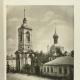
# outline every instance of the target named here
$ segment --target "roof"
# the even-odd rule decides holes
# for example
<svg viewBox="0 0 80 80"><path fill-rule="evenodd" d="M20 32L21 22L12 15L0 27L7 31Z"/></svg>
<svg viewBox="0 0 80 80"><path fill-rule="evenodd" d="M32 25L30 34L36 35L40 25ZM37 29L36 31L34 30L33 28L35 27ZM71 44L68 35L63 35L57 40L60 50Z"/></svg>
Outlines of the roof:
<svg viewBox="0 0 80 80"><path fill-rule="evenodd" d="M69 56L62 56L64 57L59 57L55 59L44 64L45 65L73 65L74 64L74 60L73 57Z"/></svg>
<svg viewBox="0 0 80 80"><path fill-rule="evenodd" d="M53 44L50 48L50 49L61 48L59 49L64 49L64 47L63 47L58 44Z"/></svg>
<svg viewBox="0 0 80 80"><path fill-rule="evenodd" d="M25 29L32 30L31 28L26 25L28 24L23 24L22 23L21 28Z"/></svg>

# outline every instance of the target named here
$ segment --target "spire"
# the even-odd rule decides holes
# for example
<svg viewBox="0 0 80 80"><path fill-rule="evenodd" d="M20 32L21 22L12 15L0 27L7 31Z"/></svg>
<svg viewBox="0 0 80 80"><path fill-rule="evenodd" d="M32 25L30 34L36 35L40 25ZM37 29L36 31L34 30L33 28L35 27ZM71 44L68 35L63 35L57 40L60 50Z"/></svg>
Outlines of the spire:
<svg viewBox="0 0 80 80"><path fill-rule="evenodd" d="M56 33L56 25L55 27L55 35Z"/></svg>
<svg viewBox="0 0 80 80"><path fill-rule="evenodd" d="M55 25L55 31L54 36L58 36L56 30L56 23Z"/></svg>
<svg viewBox="0 0 80 80"><path fill-rule="evenodd" d="M25 17L25 7L24 9L24 19Z"/></svg>
<svg viewBox="0 0 80 80"><path fill-rule="evenodd" d="M26 21L25 14L25 7L24 9L24 16L23 23L26 23L27 19Z"/></svg>

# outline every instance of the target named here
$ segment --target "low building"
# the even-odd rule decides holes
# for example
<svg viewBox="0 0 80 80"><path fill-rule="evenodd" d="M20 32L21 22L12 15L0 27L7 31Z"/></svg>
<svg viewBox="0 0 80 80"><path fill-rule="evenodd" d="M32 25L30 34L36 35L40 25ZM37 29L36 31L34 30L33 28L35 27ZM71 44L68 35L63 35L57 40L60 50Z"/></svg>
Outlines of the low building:
<svg viewBox="0 0 80 80"><path fill-rule="evenodd" d="M73 67L74 61L73 57L69 56L65 56L63 57L59 57L55 59L44 64L43 65L42 67L41 65L41 70L40 70L43 76L44 75L48 76L61 77L68 77L69 79L69 76L73 76Z"/></svg>

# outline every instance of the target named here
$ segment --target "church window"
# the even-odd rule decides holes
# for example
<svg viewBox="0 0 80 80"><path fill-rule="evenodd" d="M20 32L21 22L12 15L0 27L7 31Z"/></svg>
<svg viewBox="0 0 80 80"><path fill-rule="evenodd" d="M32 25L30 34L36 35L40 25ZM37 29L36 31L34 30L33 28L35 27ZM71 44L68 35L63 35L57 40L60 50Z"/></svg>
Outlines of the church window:
<svg viewBox="0 0 80 80"><path fill-rule="evenodd" d="M28 30L26 33L27 40L30 41L30 32Z"/></svg>
<svg viewBox="0 0 80 80"><path fill-rule="evenodd" d="M20 41L22 41L22 32L20 32Z"/></svg>
<svg viewBox="0 0 80 80"><path fill-rule="evenodd" d="M49 72L49 67L47 67L47 72Z"/></svg>
<svg viewBox="0 0 80 80"><path fill-rule="evenodd" d="M64 70L64 74L67 74L67 68L65 66Z"/></svg>
<svg viewBox="0 0 80 80"><path fill-rule="evenodd" d="M59 73L62 74L62 69L63 68L59 67Z"/></svg>
<svg viewBox="0 0 80 80"><path fill-rule="evenodd" d="M53 67L51 67L51 73L53 73Z"/></svg>
<svg viewBox="0 0 80 80"><path fill-rule="evenodd" d="M46 72L46 67L44 67L44 72Z"/></svg>

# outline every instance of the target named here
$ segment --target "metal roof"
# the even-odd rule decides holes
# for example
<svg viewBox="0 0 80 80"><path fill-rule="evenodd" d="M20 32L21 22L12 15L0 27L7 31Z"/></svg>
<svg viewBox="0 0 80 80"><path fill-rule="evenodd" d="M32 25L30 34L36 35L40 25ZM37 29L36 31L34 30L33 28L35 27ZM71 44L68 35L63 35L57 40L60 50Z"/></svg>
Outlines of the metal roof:
<svg viewBox="0 0 80 80"><path fill-rule="evenodd" d="M59 57L55 59L44 64L45 65L73 65L74 63L74 58L70 56L61 56L63 57Z"/></svg>

